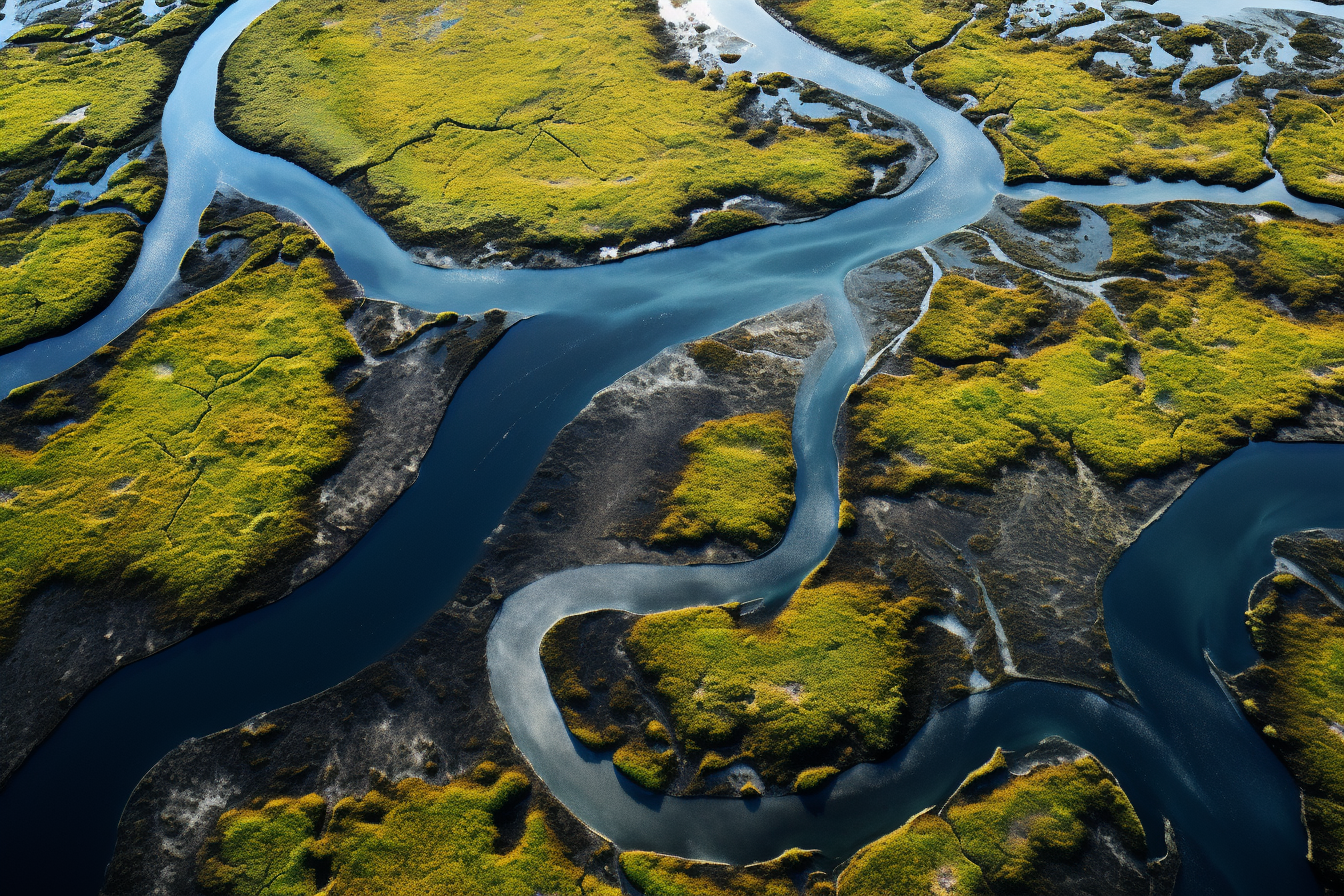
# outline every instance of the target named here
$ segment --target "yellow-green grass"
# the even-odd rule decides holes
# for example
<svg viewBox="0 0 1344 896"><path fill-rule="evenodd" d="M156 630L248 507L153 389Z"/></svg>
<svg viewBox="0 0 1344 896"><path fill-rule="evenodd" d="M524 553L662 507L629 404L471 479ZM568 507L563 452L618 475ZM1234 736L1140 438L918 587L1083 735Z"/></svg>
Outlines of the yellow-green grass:
<svg viewBox="0 0 1344 896"><path fill-rule="evenodd" d="M847 468L846 491L881 491L902 495L935 484L989 489L1001 465L1022 461L1030 451L1044 450L1071 464L1074 453L1113 484L1158 474L1182 462L1215 462L1252 437L1270 435L1277 426L1293 422L1320 396L1333 395L1342 381L1335 369L1344 364L1344 320L1325 314L1311 320L1294 320L1246 293L1225 263L1205 263L1187 279L1156 284L1127 280L1134 308L1123 325L1107 305L1097 300L1079 315L1064 339L1027 356L946 369L916 355L911 376L879 375L855 390L849 406L849 424L854 434L854 459ZM945 278L935 289L934 303L921 328L958 333L964 322L941 311L938 293L959 287Z"/></svg>
<svg viewBox="0 0 1344 896"><path fill-rule="evenodd" d="M1332 608L1322 613L1307 613L1302 606L1285 603L1272 589L1246 616L1255 644L1265 658L1263 666L1247 673L1257 684L1244 704L1247 713L1303 788L1303 817L1311 838L1313 863L1328 882L1344 881L1344 619L1344 615ZM1289 576L1280 587L1290 591L1296 582Z"/></svg>
<svg viewBox="0 0 1344 896"><path fill-rule="evenodd" d="M192 39L229 0L185 3L151 26L126 28L127 41L113 48L95 53L74 38L0 48L0 169L58 160L72 146L78 147L61 179L94 176L156 121ZM139 7L133 0L128 0L99 14L112 16ZM59 119L87 106L84 116L78 121L60 123Z"/></svg>
<svg viewBox="0 0 1344 896"><path fill-rule="evenodd" d="M923 52L948 41L959 27L970 19L977 0L768 0L763 5L776 10L790 20L798 30L848 55L869 58L878 65L889 67L903 67Z"/></svg>
<svg viewBox="0 0 1344 896"><path fill-rule="evenodd" d="M740 619L734 607L714 607L661 613L640 618L625 641L627 651L668 707L676 737L689 754L741 742L741 753L754 757L766 779L789 786L809 756L821 754L845 738L855 739L877 754L893 749L896 726L906 709L905 690L913 659L909 636L915 618L932 604L915 593L897 601L886 586L842 581L804 584L775 619L756 626Z"/></svg>
<svg viewBox="0 0 1344 896"><path fill-rule="evenodd" d="M793 458L789 417L780 412L746 414L702 424L681 441L689 456L676 485L665 502L665 516L649 541L662 547L700 543L713 536L756 552L778 541L786 528L795 503L793 484L796 467Z"/></svg>
<svg viewBox="0 0 1344 896"><path fill-rule="evenodd" d="M1113 204L1101 208L1100 212L1107 221L1112 245L1112 255L1101 267L1108 270L1141 274L1161 266L1168 261L1153 239L1151 221L1139 211L1129 207Z"/></svg>
<svg viewBox="0 0 1344 896"><path fill-rule="evenodd" d="M128 215L111 213L83 216L37 228L15 227L12 222L0 222L0 353L73 328L110 302L125 282L139 254L141 237L138 225Z"/></svg>
<svg viewBox="0 0 1344 896"><path fill-rule="evenodd" d="M427 893L486 894L493 896L618 896L617 890L577 868L537 808L528 811L518 843L502 852L497 851L501 815L526 797L531 783L519 771L507 771L492 781L492 774L480 775L481 783L461 778L439 787L413 777L372 791L362 798L346 797L334 806L324 829L327 801L317 794L274 799L260 808L233 809L220 816L198 871L198 882L207 892L240 896L265 893L269 896L312 896L318 892L317 870L330 877L320 892L334 896L408 896Z"/></svg>
<svg viewBox="0 0 1344 896"><path fill-rule="evenodd" d="M249 145L288 157L331 181L354 177L348 188L398 239L474 256L491 241L500 258L524 258L538 246L577 253L677 234L688 226L690 212L741 194L757 194L807 210L830 210L872 193L872 165L895 161L909 146L852 132L844 123L754 131L741 114L757 90L746 77L664 65L668 50L657 35L662 24L653 0L543 0L519 6L494 0L348 0L342 3L284 0L246 30L224 61L219 118L226 131Z"/></svg>
<svg viewBox="0 0 1344 896"><path fill-rule="evenodd" d="M1053 891L1040 874L1040 866L1048 862L1069 863L1078 859L1093 837L1091 829L1104 822L1117 830L1121 843L1133 856L1145 855L1145 834L1131 802L1106 769L1090 755L1056 765L1039 765L1021 777L1008 772L1002 752L997 750L992 760L968 778L944 812L967 858L980 868L986 881L995 892L1049 893Z"/></svg>
<svg viewBox="0 0 1344 896"><path fill-rule="evenodd" d="M1327 98L1284 92L1276 98L1272 116L1277 132L1268 153L1275 167L1282 173L1286 187L1295 193L1313 200L1344 205L1344 130L1338 127L1335 118L1339 106Z"/></svg>
<svg viewBox="0 0 1344 896"><path fill-rule="evenodd" d="M1047 196L1024 205L1018 212L1018 219L1022 224L1030 229L1040 232L1058 229L1075 229L1081 224L1081 214L1073 207L1057 197Z"/></svg>
<svg viewBox="0 0 1344 896"><path fill-rule="evenodd" d="M616 768L636 783L652 791L662 791L671 783L677 771L678 763L676 754L671 750L658 751L651 748L640 740L623 744L613 753L613 763Z"/></svg>
<svg viewBox="0 0 1344 896"><path fill-rule="evenodd" d="M154 216L163 200L166 190L166 177L152 169L147 161L136 159L127 163L108 179L108 189L95 199L86 204L85 208L91 210L114 206L128 209L146 222Z"/></svg>
<svg viewBox="0 0 1344 896"><path fill-rule="evenodd" d="M924 813L914 817L899 829L862 848L842 871L838 881L839 893L843 896L926 896L931 893L947 896L993 896L979 867L964 855L956 835L946 820L932 813Z"/></svg>
<svg viewBox="0 0 1344 896"><path fill-rule="evenodd" d="M1087 40L1066 46L1000 38L1002 18L986 17L967 26L953 43L924 55L917 64L917 77L927 92L940 97L974 96L978 101L972 113L976 116L1007 115L1007 127L995 133L996 121L986 127L1003 155L1013 182L1036 177L1034 169L1051 178L1079 182L1104 182L1118 173L1138 178L1190 179L1246 188L1272 175L1263 161L1269 126L1251 99L1240 99L1216 109L1182 106L1147 83L1160 79L1106 79L1086 70L1100 46Z"/></svg>
<svg viewBox="0 0 1344 896"><path fill-rule="evenodd" d="M1268 221L1255 230L1260 252L1256 264L1250 267L1250 275L1254 286L1285 296L1289 304L1296 309L1309 310L1320 301L1339 298L1344 284L1344 242L1337 227L1304 220Z"/></svg>
<svg viewBox="0 0 1344 896"><path fill-rule="evenodd" d="M152 594L165 615L201 624L218 619L245 597L234 586L307 535L306 517L317 481L346 456L351 408L329 383L337 367L361 356L344 325L330 261L307 258L292 266L273 262L279 237L225 282L145 319L137 335L96 387L98 404L91 415L58 431L35 452L0 445L0 490L14 495L0 506L0 632L12 637L24 601L48 583L61 582L94 589L126 588Z"/></svg>
<svg viewBox="0 0 1344 896"><path fill-rule="evenodd" d="M793 878L809 865L813 854L795 848L771 861L743 867L690 861L675 857L640 851L623 852L619 858L621 870L640 893L646 896L797 896L798 890Z"/></svg>
<svg viewBox="0 0 1344 896"><path fill-rule="evenodd" d="M1052 295L1034 275L1026 278L1018 289L995 288L957 275L948 275L940 280L931 297L929 312L910 332L906 344L909 351L940 364L951 365L1003 360L1009 356L1011 346L1031 329L1045 323L1055 303Z"/></svg>

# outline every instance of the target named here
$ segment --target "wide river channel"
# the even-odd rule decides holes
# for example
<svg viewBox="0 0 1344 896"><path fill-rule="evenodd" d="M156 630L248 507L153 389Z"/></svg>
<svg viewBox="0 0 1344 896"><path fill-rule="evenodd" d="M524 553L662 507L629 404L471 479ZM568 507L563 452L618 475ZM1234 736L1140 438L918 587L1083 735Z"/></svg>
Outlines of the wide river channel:
<svg viewBox="0 0 1344 896"><path fill-rule="evenodd" d="M782 601L829 549L834 537L837 462L831 437L840 403L864 362L856 327L842 298L842 277L858 265L922 244L983 216L997 192L1127 204L1179 198L1251 204L1276 199L1311 217L1338 221L1340 210L1292 199L1277 178L1247 192L1188 184L1047 185L1005 191L998 156L973 124L908 87L816 48L745 0L710 0L714 17L752 44L733 69L790 71L866 101L919 125L941 156L912 189L896 199L870 201L822 219L602 266L556 271L444 271L415 264L342 193L289 163L243 149L218 133L213 121L216 71L224 50L273 0L238 0L200 37L167 104L162 132L170 164L169 189L129 284L109 308L77 331L0 357L0 390L57 373L108 342L153 306L194 237L199 213L222 184L294 211L310 222L368 294L435 311L479 312L495 306L536 315L512 329L459 389L416 484L341 562L287 599L199 635L115 674L86 697L0 792L0 839L13 892L96 893L112 851L120 809L140 777L172 747L335 685L399 645L447 600L560 428L599 390L666 347L816 295L827 296L836 346L808 370L795 418L799 503L784 544L759 561L723 567L595 567L552 575L509 598L492 629L489 651L496 698L522 751L554 792L578 817L620 845L707 859L756 862L798 845L840 858L943 798L997 746L1019 749L1054 733L1091 750L1115 772L1137 806L1152 843L1160 845L1163 816L1176 826L1183 855L1181 894L1319 894L1308 867L1294 784L1211 676L1203 651L1224 670L1240 670L1254 659L1241 620L1248 590L1273 565L1268 546L1277 534L1314 526L1344 526L1344 446L1259 444L1246 447L1207 473L1124 554L1105 586L1105 617L1117 669L1139 701L1137 706L1061 685L1026 681L970 697L940 713L891 761L853 768L821 794L758 801L658 798L637 789L568 737L546 689L535 649L546 628L567 614L605 607L649 611L757 597ZM1235 2L1160 0L1146 8L1177 11L1188 19L1235 13ZM1282 0L1276 7L1330 15L1332 8L1309 0Z"/></svg>

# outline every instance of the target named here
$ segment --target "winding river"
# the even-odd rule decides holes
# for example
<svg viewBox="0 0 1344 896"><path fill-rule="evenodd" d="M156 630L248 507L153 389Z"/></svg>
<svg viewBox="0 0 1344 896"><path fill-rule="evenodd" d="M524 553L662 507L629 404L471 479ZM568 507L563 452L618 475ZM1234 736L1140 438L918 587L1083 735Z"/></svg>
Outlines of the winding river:
<svg viewBox="0 0 1344 896"><path fill-rule="evenodd" d="M1181 893L1314 893L1292 781L1209 675L1203 649L1224 669L1240 669L1253 659L1240 615L1250 583L1270 569L1269 540L1295 528L1344 525L1344 447L1251 445L1209 471L1125 554L1105 585L1106 620L1118 670L1138 698L1138 707L1060 685L1025 682L970 697L939 714L891 761L851 769L822 794L757 801L658 798L642 792L569 738L545 687L535 648L547 627L566 614L607 607L643 612L753 597L780 601L826 553L835 537L836 459L831 436L840 402L864 362L856 327L841 296L844 273L875 258L920 245L983 216L997 191L1031 197L1043 188L1002 189L1002 164L974 125L911 88L810 45L746 0L712 1L717 20L753 43L734 68L790 71L864 100L918 124L941 154L912 190L894 200L870 201L822 219L597 267L558 271L443 271L414 264L344 194L285 161L247 151L223 137L213 125L215 74L223 50L276 0L238 0L199 39L166 106L163 134L171 171L165 205L148 229L140 263L122 295L97 318L70 334L0 357L0 390L48 376L83 358L153 307L194 235L197 217L220 184L291 209L309 221L368 293L430 310L479 311L496 306L538 315L514 328L459 389L417 483L344 559L288 599L206 632L119 672L86 697L0 794L0 842L6 843L6 880L18 891L95 892L111 853L117 817L137 779L172 746L336 684L396 646L449 598L487 535L559 430L597 391L665 346L824 293L836 340L808 369L795 418L799 503L784 544L760 561L724 567L599 567L557 573L507 600L489 639L491 678L510 683L494 691L514 736L543 779L576 815L623 846L734 861L759 861L789 846L815 847L839 858L944 797L998 745L1020 748L1057 733L1091 750L1115 771L1157 843L1164 815L1178 828L1184 856ZM1276 199L1320 220L1338 220L1339 210L1294 200L1277 178L1247 193L1189 184L1048 185L1048 192L1089 202L1141 202L1179 198L1246 203ZM1234 11L1212 0L1161 0L1150 7L1191 18ZM1332 8L1308 0L1274 4L1329 15Z"/></svg>

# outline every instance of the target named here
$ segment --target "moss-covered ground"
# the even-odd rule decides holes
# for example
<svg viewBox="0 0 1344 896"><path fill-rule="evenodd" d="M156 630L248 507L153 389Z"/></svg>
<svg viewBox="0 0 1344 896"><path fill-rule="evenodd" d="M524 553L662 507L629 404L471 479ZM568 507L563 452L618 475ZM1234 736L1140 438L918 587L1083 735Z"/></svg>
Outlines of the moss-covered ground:
<svg viewBox="0 0 1344 896"><path fill-rule="evenodd" d="M147 159L134 159L112 176L107 193L85 206L90 210L112 207L128 208L141 222L120 214L61 218L77 209L77 202L52 210L50 183L96 182L115 159L151 136L180 66L195 37L230 0L187 2L150 24L135 0L124 0L93 12L88 28L49 24L27 28L0 52L0 208L12 208L11 217L0 220L0 352L62 332L86 320L114 298L138 257L141 225L154 216L165 192L166 172L161 150ZM94 35L111 35L122 41L111 48L94 51Z"/></svg>
<svg viewBox="0 0 1344 896"><path fill-rule="evenodd" d="M1000 115L985 128L1004 156L1009 183L1046 178L1077 182L1106 182L1114 175L1219 183L1246 188L1272 176L1263 159L1269 136L1268 124L1252 99L1241 98L1216 109L1203 104L1178 102L1171 94L1172 75L1155 72L1144 78L1117 78L1091 70L1093 58L1103 46L1091 40L1067 44L1002 37L1003 15L984 15L961 31L954 43L923 55L916 65L917 79L928 93L948 100L971 95L978 101L971 113L977 120ZM1185 35L1186 41L1209 42L1208 36Z"/></svg>
<svg viewBox="0 0 1344 896"><path fill-rule="evenodd" d="M913 659L910 641L917 617L930 607L927 584L913 567L910 571L910 593L899 597L880 585L828 577L807 582L776 617L756 624L736 606L699 608L640 617L626 639L625 650L668 708L676 740L692 759L716 749L752 761L768 781L790 787L801 770L852 742L877 755L891 751L906 704L904 692Z"/></svg>
<svg viewBox="0 0 1344 896"><path fill-rule="evenodd" d="M1294 193L1318 201L1344 205L1344 131L1335 123L1341 109L1340 102L1332 98L1293 92L1285 92L1276 97L1273 112L1273 121L1278 133L1269 150L1270 161L1282 173L1286 187Z"/></svg>
<svg viewBox="0 0 1344 896"><path fill-rule="evenodd" d="M798 896L797 877L811 865L812 854L801 850L790 850L774 860L744 867L736 867L693 861L647 852L623 852L618 860L622 871L638 891L646 896Z"/></svg>
<svg viewBox="0 0 1344 896"><path fill-rule="evenodd" d="M1025 775L1011 775L1001 752L996 752L994 759L968 777L944 811L965 855L981 869L987 882L995 892L1028 892L1042 895L1058 891L1040 871L1048 863L1072 864L1095 838L1094 829L1106 823L1119 835L1121 845L1133 856L1145 856L1145 834L1132 804L1107 770L1091 755L1058 764L1038 765Z"/></svg>
<svg viewBox="0 0 1344 896"><path fill-rule="evenodd" d="M764 5L782 15L801 31L849 55L863 58L877 65L889 68L902 68L921 53L947 42L959 27L970 20L972 10L978 5L976 0L768 0Z"/></svg>
<svg viewBox="0 0 1344 896"><path fill-rule="evenodd" d="M650 538L651 544L663 547L701 543L713 536L756 552L774 544L785 532L795 501L793 486L795 470L789 418L781 412L747 414L703 423L681 441L689 457L665 503L665 516Z"/></svg>
<svg viewBox="0 0 1344 896"><path fill-rule="evenodd" d="M1277 309L1260 291L1278 284L1286 296L1305 289L1318 298L1338 286L1331 266L1341 239L1335 231L1303 221L1250 222L1245 220L1259 257L1192 264L1187 277L1167 281L1123 280L1107 288L1115 307L1096 300L1076 314L1060 316L1037 334L1040 281L1029 275L1008 293L947 276L935 288L930 311L910 335L913 372L905 376L878 375L856 389L847 408L856 448L846 472L847 490L904 494L936 484L987 489L1002 465L1021 461L1032 451L1052 452L1068 465L1076 456L1114 484L1157 474L1182 463L1213 463L1250 438L1268 436L1279 426L1297 421L1316 398L1335 395L1344 358L1344 320L1331 311L1294 316ZM1118 268L1141 266L1162 260L1139 211L1109 208Z"/></svg>
<svg viewBox="0 0 1344 896"><path fill-rule="evenodd" d="M951 896L991 896L992 892L986 884L981 869L964 854L955 832L945 819L933 813L923 813L913 818L900 828L859 850L839 877L839 892L851 896L912 896L935 893Z"/></svg>
<svg viewBox="0 0 1344 896"><path fill-rule="evenodd" d="M81 216L44 227L30 228L11 220L0 221L0 352L71 329L112 300L128 277L140 252L141 230L133 219L123 214L111 213Z"/></svg>
<svg viewBox="0 0 1344 896"><path fill-rule="evenodd" d="M206 846L197 881L206 892L239 896L265 893L274 896L375 896L443 893L500 896L617 896L617 890L577 868L537 808L529 808L516 842L503 842L502 817L527 799L531 782L516 770L500 771L486 762L470 775L437 787L415 777L375 787L362 797L347 796L330 808L323 796L281 797L257 806L225 811Z"/></svg>
<svg viewBox="0 0 1344 896"><path fill-rule="evenodd" d="M1303 818L1311 840L1311 861L1320 875L1332 889L1344 881L1344 612L1291 575L1277 576L1272 586L1258 589L1257 599L1246 618L1253 640L1263 659L1261 664L1237 679L1236 687L1247 715L1288 768L1303 789ZM1332 568L1344 572L1337 545Z"/></svg>
<svg viewBox="0 0 1344 896"><path fill-rule="evenodd" d="M280 225L264 214L244 228L255 253L232 277L217 286L145 318L98 384L92 412L62 420L61 403L38 383L10 397L57 430L35 451L0 444L0 617L0 631L12 636L26 598L57 581L113 594L123 590L152 595L163 613L199 623L214 621L245 596L236 585L307 534L306 516L317 482L346 456L351 407L329 381L338 367L362 356L346 329L332 261L310 255L290 265L277 259L282 243L296 225Z"/></svg>
<svg viewBox="0 0 1344 896"><path fill-rule="evenodd" d="M287 157L344 186L403 243L435 246L459 257L522 261L540 247L580 254L677 235L690 225L689 213L742 194L758 194L810 213L832 209L873 193L873 166L897 161L909 144L855 133L842 119L797 127L752 119L758 88L746 77L672 63L652 0L539 1L519 7L493 0L351 0L310 4L285 0L253 24L232 47L224 63L218 116L225 131L249 145Z"/></svg>

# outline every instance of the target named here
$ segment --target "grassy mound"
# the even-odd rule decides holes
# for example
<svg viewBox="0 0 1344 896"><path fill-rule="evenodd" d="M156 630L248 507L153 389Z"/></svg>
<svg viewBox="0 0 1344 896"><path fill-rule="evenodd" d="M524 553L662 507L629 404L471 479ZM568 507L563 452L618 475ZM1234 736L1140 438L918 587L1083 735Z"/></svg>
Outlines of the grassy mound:
<svg viewBox="0 0 1344 896"><path fill-rule="evenodd" d="M517 7L494 0L354 0L314 3L285 0L249 27L225 58L218 116L225 131L248 145L289 158L348 189L400 242L444 248L465 260L493 251L493 260L524 260L539 248L581 253L675 236L688 228L690 212L742 194L757 194L810 212L832 209L872 194L873 166L894 162L909 145L855 133L842 121L799 127L749 120L758 88L747 78L670 62L653 2L537 2ZM712 238L765 222L739 214L709 218L692 239Z"/></svg>

